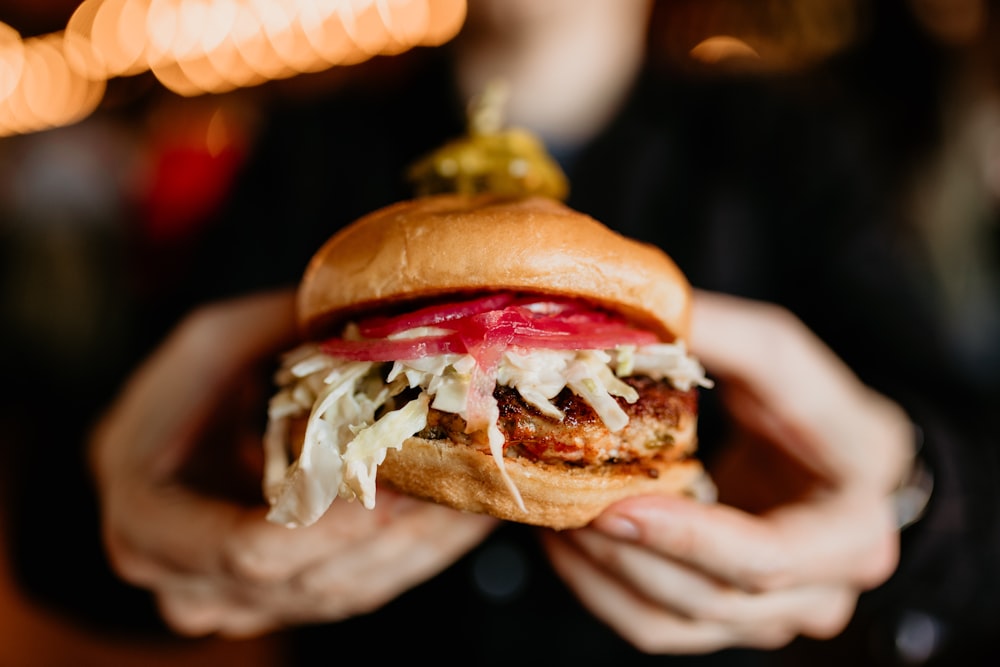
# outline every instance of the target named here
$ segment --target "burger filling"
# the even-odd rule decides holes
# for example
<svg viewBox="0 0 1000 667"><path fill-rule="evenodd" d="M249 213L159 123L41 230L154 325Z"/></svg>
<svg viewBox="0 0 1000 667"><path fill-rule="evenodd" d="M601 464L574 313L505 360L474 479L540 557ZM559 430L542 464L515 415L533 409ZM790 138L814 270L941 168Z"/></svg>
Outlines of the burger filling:
<svg viewBox="0 0 1000 667"><path fill-rule="evenodd" d="M693 442L696 386L711 386L700 364L688 354L682 342L666 343L613 315L572 300L539 299L506 293L444 305L431 306L401 316L368 318L347 325L341 337L304 344L285 355L275 380L280 388L271 401L265 443L264 489L271 506L269 520L288 525L308 525L316 521L338 496L374 508L376 471L390 449L399 449L410 436L448 440L482 449L493 457L513 497L520 504L520 495L502 465L505 455L580 465L635 461L669 449L674 442ZM304 437L291 438L292 426L305 420Z"/></svg>

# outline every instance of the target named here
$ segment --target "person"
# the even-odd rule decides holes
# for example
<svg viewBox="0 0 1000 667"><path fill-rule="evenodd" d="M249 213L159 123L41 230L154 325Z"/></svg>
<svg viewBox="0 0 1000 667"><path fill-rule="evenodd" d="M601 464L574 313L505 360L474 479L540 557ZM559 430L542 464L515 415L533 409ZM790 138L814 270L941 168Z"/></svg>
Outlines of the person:
<svg viewBox="0 0 1000 667"><path fill-rule="evenodd" d="M174 629L185 634L253 635L301 622L338 620L372 611L444 568L483 539L496 523L485 516L461 514L386 491L372 512L358 504L338 503L315 525L296 531L266 521L261 503L240 504L216 499L204 491L214 480L204 480L204 487L188 484L184 464L190 456L185 450L214 435L209 445L226 453L212 474L259 483L260 464L247 463L241 476L241 460L259 459L259 402L245 398L270 386L253 387L260 362L273 358L294 340L293 294L277 291L203 309L189 316L142 367L95 431L94 467L106 510L107 540L118 571L132 581L156 590L161 612ZM241 457L241 440L251 445Z"/></svg>
<svg viewBox="0 0 1000 667"><path fill-rule="evenodd" d="M452 516L424 564L384 561L375 555L392 545L394 526L344 544L345 517L359 510L336 506L318 529L289 533L261 522L261 507L237 508L185 492L176 462L160 467L145 455L179 457L173 438L135 450L135 440L160 437L143 425L169 404L216 412L205 392L227 384L187 370L208 365L226 377L233 365L268 357L291 332L272 332L286 317L268 317L266 301L225 301L186 318L112 410L95 443L96 474L111 557L127 579L153 591L170 624L184 633L243 633L320 622L321 630L299 632L304 647L351 638L371 642L391 628L392 647L379 643L379 655L411 651L490 664L517 659L529 650L540 659L641 661L657 653L711 653L738 647L775 648L799 634L830 638L846 624L859 592L883 581L895 565L897 536L889 495L903 473L911 438L904 414L847 373L796 320L775 309L698 293L695 344L713 374L732 377L731 408L739 430L715 449L730 453L728 474L721 457L715 470L727 504L709 507L662 499L626 502L585 530L536 537L522 526L485 526L481 518ZM400 175L412 160L464 129L463 101L503 71L517 92L525 79L530 93L512 96L509 123L533 127L567 168L573 188L570 203L636 236L648 238L659 230L609 206L637 206L637 200L608 171L641 165L643 157L599 156L609 130L620 137L641 72L643 52L634 37L647 29L649 3L501 3L473 2L464 37L455 43L455 90L434 53L393 79L396 85L338 94L315 105L276 110L228 210L204 244L204 270L191 271L195 300L212 301L293 282L308 256L332 230L372 208L407 195ZM736 495L753 470L770 485L772 507L764 508ZM358 561L383 565L358 573L337 564L356 548ZM670 240L654 239L671 252L683 245L683 230L670 229ZM240 323L243 309L257 309L266 329ZM813 484L817 493L795 500L804 488L783 488L781 481ZM159 521L163 495L185 498ZM716 659L761 660L757 653L736 650ZM302 174L323 174L323 187L303 187ZM168 528L199 516L197 532ZM794 397L822 396L822 405L796 404ZM772 364L778 351L803 355ZM349 148L344 135L320 128L341 127L353 137ZM277 219L294 219L296 224L275 229ZM362 515L362 525L389 520ZM569 70L586 57L593 67ZM661 204L640 214L657 217Z"/></svg>
<svg viewBox="0 0 1000 667"><path fill-rule="evenodd" d="M705 653L735 646L778 648L799 634L827 638L839 633L852 612L858 592L881 583L896 565L896 530L891 494L907 466L911 426L897 405L866 387L790 314L777 307L712 293L696 294L692 336L698 354L726 386L725 399L738 428L713 474L731 504L705 505L687 498L640 497L617 503L585 530L540 532L539 539L554 569L584 607L643 653ZM249 296L209 305L187 317L131 380L98 429L94 465L103 496L110 551L122 576L154 591L168 624L182 633L244 636L304 623L340 621L374 611L442 570L498 529L496 521L380 491L379 503L369 512L356 503L335 503L315 526L293 530L266 522L261 504L243 507L197 493L183 481L182 467L192 446L219 446L217 422L229 420L235 411L225 405L264 359L270 359L294 337L293 294L288 290ZM408 612L388 624L371 616L375 634L386 633L406 651L433 650L438 657L493 663L513 657L508 650L549 655L551 651L586 662L594 640L578 636L566 616L547 620L568 634L544 648L528 623L547 621L529 612L499 626L440 599L429 623ZM222 431L245 437L259 448L259 433L241 434L233 427ZM257 423L252 415L241 415L236 426ZM753 501L755 513L735 509ZM442 637L426 637L439 625Z"/></svg>
<svg viewBox="0 0 1000 667"><path fill-rule="evenodd" d="M659 662L658 653L702 653L691 661L752 664L841 654L892 664L910 619L948 619L952 634L923 655L971 655L987 642L995 574L977 560L953 586L964 562L988 556L988 500L975 507L962 500L960 477L986 489L994 471L979 462L989 393L971 388L938 345L938 322L908 285L902 293L896 229L881 217L888 202L872 147L853 125L855 109L820 86L821 98L801 77L689 77L661 69L634 46L651 24L648 3L526 3L473 1L464 34L447 48L399 56L379 78L357 80L305 104L276 101L224 213L199 238L191 264L169 296L148 306L159 322L182 322L121 395L92 442L95 480L110 557L123 574L152 592L178 631L240 633L292 626L303 665L346 641L370 645L383 657L421 655L491 664L532 657L589 664ZM705 395L701 437L724 496L716 507L655 498L623 503L586 530L540 536L525 527L470 520L454 543L421 542L419 518L402 498L401 520L415 519L399 536L370 533L372 553L402 557L403 571L379 558L364 579L342 573L327 553L343 554L344 522L293 535L258 523L261 512L247 496L243 476L202 459L245 449L216 435L244 393L212 395L206 407L188 402L227 382L244 363L257 367L280 340L281 296L230 298L295 283L308 256L333 230L375 207L409 195L400 175L411 161L464 130L464 102L499 71L513 81L509 122L534 128L552 149L571 178L570 204L630 235L665 247L697 285L694 346L720 387ZM910 421L879 393L895 398L925 434L925 453L935 465L935 493L923 519L904 533L900 572L869 594L858 594L890 577L900 536L891 515L891 492L905 466ZM266 322L260 349L232 345L255 330L248 322ZM799 634L826 639L818 646L795 640L788 651L745 651L739 647L777 648ZM440 547L413 565L402 548L418 544ZM164 420L175 420L184 439L156 439ZM831 642L858 603L849 631ZM315 539L300 560L293 545ZM949 521L956 510L976 524ZM673 3L656 2L654 12L668 11ZM150 450L131 451L137 436ZM169 510L162 532L155 518Z"/></svg>

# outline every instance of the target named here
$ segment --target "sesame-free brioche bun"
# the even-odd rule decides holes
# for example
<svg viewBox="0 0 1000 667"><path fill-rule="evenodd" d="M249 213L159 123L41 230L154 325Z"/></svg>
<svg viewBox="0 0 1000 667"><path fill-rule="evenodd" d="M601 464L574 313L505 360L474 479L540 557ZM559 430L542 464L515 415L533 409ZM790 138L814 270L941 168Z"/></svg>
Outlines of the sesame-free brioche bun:
<svg viewBox="0 0 1000 667"><path fill-rule="evenodd" d="M618 313L669 341L688 338L691 296L690 285L671 258L654 246L626 238L596 220L553 199L541 197L513 198L491 194L473 195L448 194L422 197L390 205L364 216L331 237L310 260L298 291L298 320L306 335L315 335L363 310L449 294L505 290L581 298Z"/></svg>
<svg viewBox="0 0 1000 667"><path fill-rule="evenodd" d="M299 286L298 321L307 339L335 335L347 321L408 304L500 291L577 298L619 314L666 342L688 339L692 288L674 262L658 248L624 237L592 218L549 198L446 194L420 197L375 210L333 235L314 255ZM378 483L410 495L466 511L489 514L502 519L558 529L584 526L614 502L638 494L703 496L711 485L700 462L695 458L697 405L693 390L662 389L666 382L658 379L633 405L621 405L630 415L629 426L612 435L591 407L578 408L569 419L555 420L519 399L502 403L500 425L510 446L500 461L464 425L445 420L450 430L428 429L404 440L399 448L389 448L378 468ZM525 452L529 438L560 451L600 449L609 453L590 462L540 459ZM620 456L614 438L633 442L638 455ZM523 506L511 491L508 481L518 490ZM303 426L293 439L302 442Z"/></svg>
<svg viewBox="0 0 1000 667"><path fill-rule="evenodd" d="M580 466L543 462L517 457L504 457L505 471L519 492L523 503L523 509L511 494L492 456L484 450L445 438L431 439L415 436L407 438L399 449L389 449L378 469L378 482L398 492L468 512L489 514L500 519L561 530L585 526L613 503L626 498L644 494L684 496L705 500L714 499L715 489L701 462L695 456L697 414L692 412L681 416L670 448L663 450L659 456L629 463ZM306 427L305 418L293 421L292 430L297 440L302 441Z"/></svg>
<svg viewBox="0 0 1000 667"><path fill-rule="evenodd" d="M398 491L465 511L489 514L501 519L562 530L585 526L614 502L641 494L680 495L703 498L712 493L706 474L699 460L689 457L650 460L625 466L611 465L578 467L513 458L504 458L505 469L522 497L524 509L519 506L505 485L494 460L485 452L464 445L410 437L401 450L390 450L379 468L379 480Z"/></svg>

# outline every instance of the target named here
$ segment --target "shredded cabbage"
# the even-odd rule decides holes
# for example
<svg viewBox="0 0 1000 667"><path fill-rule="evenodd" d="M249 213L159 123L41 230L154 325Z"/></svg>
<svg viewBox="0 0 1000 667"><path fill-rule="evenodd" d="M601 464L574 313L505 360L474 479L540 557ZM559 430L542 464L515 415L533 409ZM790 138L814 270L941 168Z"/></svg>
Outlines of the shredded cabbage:
<svg viewBox="0 0 1000 667"><path fill-rule="evenodd" d="M688 353L682 340L674 343L661 343L642 346L636 349L630 346L619 348L619 357L624 356L624 362L615 362L615 366L620 366L619 376L634 375L645 375L657 380L666 379L676 388L685 392L695 386L710 388L714 385L705 375L704 369L698 361Z"/></svg>
<svg viewBox="0 0 1000 667"><path fill-rule="evenodd" d="M377 466L383 462L389 448L400 449L404 441L426 427L428 411L428 395L424 392L416 399L409 402L400 409L389 412L373 424L356 430L354 439L347 445L342 458L346 464L345 479L351 490L369 510L374 507L375 495L375 478Z"/></svg>
<svg viewBox="0 0 1000 667"><path fill-rule="evenodd" d="M265 459L264 490L270 504L268 520L291 526L306 526L317 521L337 497L375 507L377 469L390 448L401 448L406 439L426 428L429 407L459 415L469 423L470 393L478 370L475 359L469 354L441 354L387 364L344 360L325 354L314 344L307 344L288 352L275 378L280 389L270 401L268 425L264 440ZM638 399L637 392L620 378L639 374L669 381L683 391L695 386L712 387L699 362L688 354L682 343L644 345L624 345L612 350L561 350L508 348L500 356L495 372L497 384L514 388L524 400L547 415L561 419L563 414L551 401L566 386L588 402L612 432L624 428L629 418L614 398L620 397L631 403ZM515 500L523 507L519 493L503 465L504 436L499 427L499 408L491 393L473 408L480 419L484 418L489 449ZM309 414L301 452L292 452L288 430L290 421ZM421 390L417 398L400 405L394 403L405 387ZM427 336L427 326L392 334L399 338Z"/></svg>
<svg viewBox="0 0 1000 667"><path fill-rule="evenodd" d="M567 386L589 403L611 432L617 432L627 425L629 418L613 396L620 396L630 403L634 403L638 398L637 391L616 377L609 367L610 355L601 351L584 351L578 353L567 370L566 377Z"/></svg>

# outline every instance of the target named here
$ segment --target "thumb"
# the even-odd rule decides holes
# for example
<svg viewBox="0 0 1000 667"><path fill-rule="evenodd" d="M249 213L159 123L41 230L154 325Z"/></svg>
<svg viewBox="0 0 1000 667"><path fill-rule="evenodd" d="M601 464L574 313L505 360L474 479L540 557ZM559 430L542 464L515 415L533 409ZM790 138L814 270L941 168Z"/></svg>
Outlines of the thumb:
<svg viewBox="0 0 1000 667"><path fill-rule="evenodd" d="M865 386L836 354L790 312L778 306L717 294L698 292L694 301L692 347L710 373L727 383L727 407L743 427L765 437L825 479L835 484L862 482L888 490L899 477L909 453L912 434L908 419L896 404Z"/></svg>

